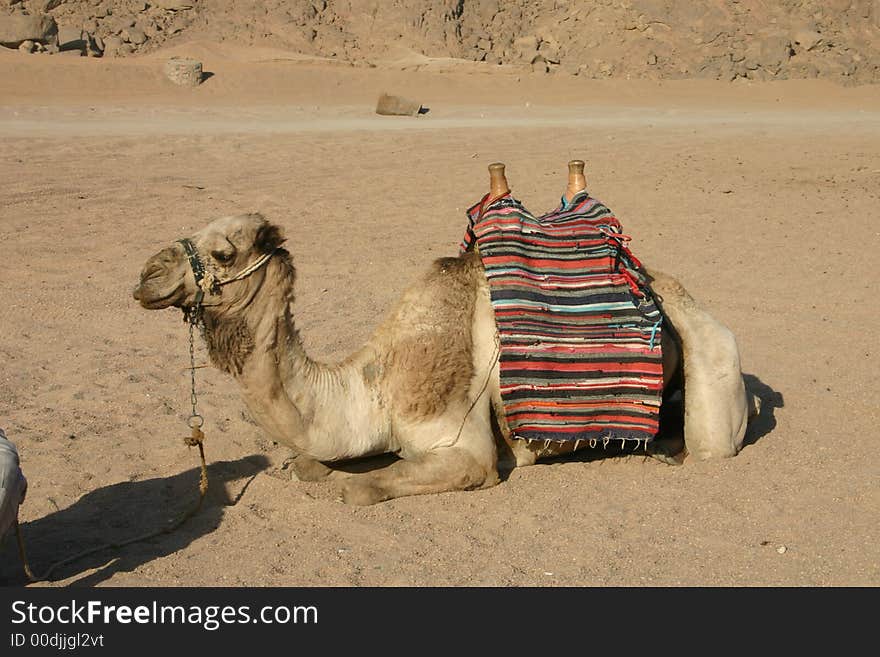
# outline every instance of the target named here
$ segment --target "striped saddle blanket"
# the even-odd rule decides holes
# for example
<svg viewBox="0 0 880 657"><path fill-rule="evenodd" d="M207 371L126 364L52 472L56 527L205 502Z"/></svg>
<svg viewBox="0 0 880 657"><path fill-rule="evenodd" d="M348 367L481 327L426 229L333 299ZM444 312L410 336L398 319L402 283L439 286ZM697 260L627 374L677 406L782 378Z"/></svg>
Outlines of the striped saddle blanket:
<svg viewBox="0 0 880 657"><path fill-rule="evenodd" d="M606 206L583 192L546 215L535 217L518 201L508 195L487 204L488 196L467 211L469 223L461 248L462 252L477 247L486 272L500 340L500 386L510 437L529 440L603 442L611 440L651 441L658 431L662 387L661 314L640 271L641 265L630 251L618 221Z"/></svg>

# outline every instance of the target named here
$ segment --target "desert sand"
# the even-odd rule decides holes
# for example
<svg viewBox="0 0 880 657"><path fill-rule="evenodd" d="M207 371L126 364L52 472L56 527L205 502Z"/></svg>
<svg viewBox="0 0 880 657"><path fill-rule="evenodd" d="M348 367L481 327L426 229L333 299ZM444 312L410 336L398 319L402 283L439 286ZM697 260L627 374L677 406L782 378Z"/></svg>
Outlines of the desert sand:
<svg viewBox="0 0 880 657"><path fill-rule="evenodd" d="M435 257L456 254L467 206L486 193L488 163L504 160L513 192L530 207L551 209L564 188L567 160L585 159L589 190L616 212L644 263L679 276L693 295L736 333L749 383L764 401L742 452L734 459L669 466L637 454L594 453L518 470L490 490L404 498L361 509L340 503L333 484L297 482L285 465L289 450L267 440L247 414L232 379L209 367L197 370L199 409L205 417L211 485L206 505L196 517L170 535L95 555L55 571L51 585L212 586L593 586L696 585L875 586L880 584L880 470L876 328L880 304L873 288L880 244L880 88L819 81L591 80L564 74L542 75L475 62L424 58L417 68L353 66L261 48L194 42L119 60L0 53L0 424L18 447L30 487L20 520L35 571L78 551L157 529L192 506L197 496L198 454L183 444L190 401L187 332L179 311L146 312L130 296L146 257L219 216L258 210L284 228L297 268L297 324L313 357L337 362L367 337L408 284ZM162 63L173 54L196 56L213 75L196 89L179 89L162 77ZM415 98L431 111L418 117L376 117L372 108L382 90ZM24 584L13 539L0 551L0 582ZM207 364L204 346L197 342L197 362Z"/></svg>

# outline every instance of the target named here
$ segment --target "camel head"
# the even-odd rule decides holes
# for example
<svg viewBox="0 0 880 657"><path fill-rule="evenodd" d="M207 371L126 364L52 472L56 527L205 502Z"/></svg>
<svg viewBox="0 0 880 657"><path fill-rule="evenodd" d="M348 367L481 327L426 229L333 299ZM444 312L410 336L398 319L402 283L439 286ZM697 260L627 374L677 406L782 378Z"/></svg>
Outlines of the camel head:
<svg viewBox="0 0 880 657"><path fill-rule="evenodd" d="M177 241L149 258L142 269L139 282L132 295L145 309L160 309L172 306L187 309L199 304L217 314L247 305L258 289L262 276L254 276L279 249L284 239L279 229L258 214L246 214L220 218L185 240Z"/></svg>

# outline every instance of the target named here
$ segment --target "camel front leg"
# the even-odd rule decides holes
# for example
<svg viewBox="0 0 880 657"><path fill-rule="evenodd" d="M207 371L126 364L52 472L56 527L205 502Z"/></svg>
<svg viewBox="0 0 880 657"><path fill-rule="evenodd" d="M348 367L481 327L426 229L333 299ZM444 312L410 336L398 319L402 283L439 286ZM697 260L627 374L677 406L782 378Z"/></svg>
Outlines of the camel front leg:
<svg viewBox="0 0 880 657"><path fill-rule="evenodd" d="M341 486L341 497L346 504L368 505L400 497L459 490L469 490L489 487L498 483L498 475L494 463L481 464L470 452L458 447L447 447L438 449L408 460L398 461L379 471L350 476Z"/></svg>

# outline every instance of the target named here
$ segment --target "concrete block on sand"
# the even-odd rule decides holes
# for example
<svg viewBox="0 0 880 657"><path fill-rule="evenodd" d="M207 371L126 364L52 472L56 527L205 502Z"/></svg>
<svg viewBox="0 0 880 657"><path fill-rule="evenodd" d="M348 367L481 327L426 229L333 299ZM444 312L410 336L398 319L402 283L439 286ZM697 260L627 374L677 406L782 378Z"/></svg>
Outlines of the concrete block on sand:
<svg viewBox="0 0 880 657"><path fill-rule="evenodd" d="M422 105L415 101L402 97L382 93L377 101L376 113L380 115L395 116L418 116L422 111Z"/></svg>
<svg viewBox="0 0 880 657"><path fill-rule="evenodd" d="M203 76L202 63L198 60L176 57L169 60L166 64L164 70L166 76L177 85L194 87L200 84Z"/></svg>

